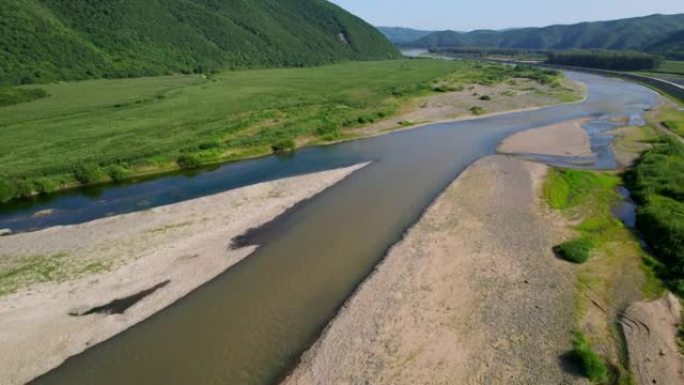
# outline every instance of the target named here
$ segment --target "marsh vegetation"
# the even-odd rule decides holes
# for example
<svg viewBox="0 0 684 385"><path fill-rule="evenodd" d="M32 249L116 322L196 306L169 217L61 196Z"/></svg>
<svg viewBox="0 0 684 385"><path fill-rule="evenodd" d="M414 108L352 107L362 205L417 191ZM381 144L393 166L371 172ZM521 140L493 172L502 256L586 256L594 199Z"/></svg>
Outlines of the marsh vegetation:
<svg viewBox="0 0 684 385"><path fill-rule="evenodd" d="M99 80L31 86L49 94L50 98L0 108L0 201L50 192L74 186L125 180L133 176L183 168L193 168L208 164L291 150L297 145L328 142L355 137L349 130L387 119L415 98L446 90L460 89L469 84L492 85L515 78L527 78L542 84L557 84L562 74L530 68L432 60L401 60L397 61L356 62L309 68L232 71L210 76L186 75L114 80Z"/></svg>

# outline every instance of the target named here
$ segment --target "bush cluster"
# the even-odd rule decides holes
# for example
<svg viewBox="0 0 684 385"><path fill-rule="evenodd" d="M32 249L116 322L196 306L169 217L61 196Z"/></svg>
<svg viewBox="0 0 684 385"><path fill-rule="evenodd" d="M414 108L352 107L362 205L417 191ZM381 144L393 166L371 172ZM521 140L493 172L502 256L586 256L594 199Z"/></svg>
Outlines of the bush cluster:
<svg viewBox="0 0 684 385"><path fill-rule="evenodd" d="M590 256L591 251L594 247L594 243L591 239L584 237L574 239L563 243L555 247L554 250L558 255L567 261L580 264L586 262Z"/></svg>
<svg viewBox="0 0 684 385"><path fill-rule="evenodd" d="M284 139L286 140L282 140L275 143L271 146L272 151L277 154L281 153L285 153L289 152L294 151L295 148L295 144L294 140L290 139Z"/></svg>
<svg viewBox="0 0 684 385"><path fill-rule="evenodd" d="M553 64L594 68L627 71L656 69L662 64L663 58L659 56L638 52L628 51L589 50L579 50L575 51L559 51L550 53L548 63Z"/></svg>
<svg viewBox="0 0 684 385"><path fill-rule="evenodd" d="M609 372L604 362L599 355L594 352L592 347L584 335L580 332L575 332L573 336L573 341L574 353L580 363L584 375L594 383L601 384L606 383L609 379Z"/></svg>
<svg viewBox="0 0 684 385"><path fill-rule="evenodd" d="M632 170L625 175L625 180L639 206L637 213L637 226L641 233L652 249L655 255L662 264L658 272L670 285L672 289L684 296L684 144L675 139L667 138L661 143L657 144L643 155Z"/></svg>

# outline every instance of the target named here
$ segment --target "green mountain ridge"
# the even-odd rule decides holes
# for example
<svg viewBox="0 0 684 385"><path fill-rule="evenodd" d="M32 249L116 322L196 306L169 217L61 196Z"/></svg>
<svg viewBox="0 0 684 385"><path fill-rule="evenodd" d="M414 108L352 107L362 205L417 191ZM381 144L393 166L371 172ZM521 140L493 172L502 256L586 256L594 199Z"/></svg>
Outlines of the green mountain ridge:
<svg viewBox="0 0 684 385"><path fill-rule="evenodd" d="M378 26L377 29L386 37L393 43L398 44L403 44L412 42L434 33L434 31L419 30L410 28L400 27L392 27Z"/></svg>
<svg viewBox="0 0 684 385"><path fill-rule="evenodd" d="M669 35L662 39L650 45L646 49L647 51L667 56L674 60L684 60L684 29L682 29Z"/></svg>
<svg viewBox="0 0 684 385"><path fill-rule="evenodd" d="M0 16L0 84L19 84L106 77L116 78L159 75L173 73L206 73L225 68L272 67L317 65L346 60L382 59L399 57L399 53L374 27L326 0L145 0L4 0Z"/></svg>
<svg viewBox="0 0 684 385"><path fill-rule="evenodd" d="M681 35L672 35L676 32L684 30L684 13L674 15L653 15L641 17L597 22L587 22L570 25L555 25L538 28L524 28L500 31L488 30L478 30L470 32L438 31L408 43L400 43L395 41L395 44L417 48L450 47L486 47L536 49L604 49L627 50L650 50L653 43L671 36L681 44ZM667 49L661 49L662 53L667 53ZM666 44L675 44L670 41Z"/></svg>

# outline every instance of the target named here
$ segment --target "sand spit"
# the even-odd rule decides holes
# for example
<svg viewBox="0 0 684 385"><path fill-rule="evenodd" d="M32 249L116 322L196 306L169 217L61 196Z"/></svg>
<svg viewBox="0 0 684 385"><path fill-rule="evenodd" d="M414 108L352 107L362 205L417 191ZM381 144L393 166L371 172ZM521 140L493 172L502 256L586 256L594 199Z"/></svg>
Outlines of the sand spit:
<svg viewBox="0 0 684 385"><path fill-rule="evenodd" d="M558 156L589 157L592 156L589 136L582 126L589 119L577 119L556 124L527 130L513 135L504 140L498 148L499 153L514 154L532 154Z"/></svg>
<svg viewBox="0 0 684 385"><path fill-rule="evenodd" d="M681 322L681 307L677 298L670 294L659 300L651 302L638 302L629 307L622 318L621 323L628 346L630 363L637 384L641 385L662 384L684 384L684 357L679 352L675 341L678 331L677 325Z"/></svg>
<svg viewBox="0 0 684 385"><path fill-rule="evenodd" d="M22 261L40 255L59 255L64 264L90 266L107 266L105 270L57 282L27 284L15 293L0 298L0 385L21 384L59 365L67 358L130 327L172 303L250 254L255 247L234 250L229 247L231 239L249 229L269 221L297 203L320 192L363 166L356 166L263 183L193 200L140 212L102 219L79 225L49 228L38 232L6 236L0 239L0 269L10 262L21 266Z"/></svg>
<svg viewBox="0 0 684 385"><path fill-rule="evenodd" d="M432 95L416 99L414 103L404 107L396 116L352 131L352 133L362 136L374 135L402 127L415 127L429 123L444 122L476 118L471 108L479 107L482 115L490 115L520 111L532 110L552 105L567 103L571 94L579 100L586 92L586 85L564 78L562 82L562 88L554 88L547 85L541 85L529 79L513 79L513 81L490 86L475 84L467 86L462 90ZM480 99L486 96L486 100Z"/></svg>
<svg viewBox="0 0 684 385"><path fill-rule="evenodd" d="M422 218L388 254L386 258L348 301L317 342L302 358L302 362L283 383L287 385L370 384L378 385L423 384L564 384L585 383L581 379L563 369L562 358L570 349L570 333L573 327L574 297L574 275L572 266L555 258L550 249L561 236L561 223L540 209L539 191L547 166L503 156L492 156L479 161L467 170L431 205Z"/></svg>

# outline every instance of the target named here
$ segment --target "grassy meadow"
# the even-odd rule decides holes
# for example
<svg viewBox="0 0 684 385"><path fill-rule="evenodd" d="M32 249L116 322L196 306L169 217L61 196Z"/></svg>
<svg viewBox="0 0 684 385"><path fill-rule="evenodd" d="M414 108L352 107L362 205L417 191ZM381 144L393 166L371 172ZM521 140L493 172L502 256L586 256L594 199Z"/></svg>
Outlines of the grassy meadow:
<svg viewBox="0 0 684 385"><path fill-rule="evenodd" d="M94 80L18 87L43 90L49 96L29 102L0 107L0 200L49 192L68 187L126 179L132 176L243 158L289 149L295 141L297 145L334 141L350 137L346 129L362 126L390 116L413 97L454 89L467 84L493 84L515 77L527 77L546 84L556 82L559 75L533 69L433 60L399 60L391 61L350 62L319 67L233 71L212 75L182 75L132 79Z"/></svg>
<svg viewBox="0 0 684 385"><path fill-rule="evenodd" d="M654 72L664 73L671 74L680 75L684 75L684 61L675 61L665 60Z"/></svg>

